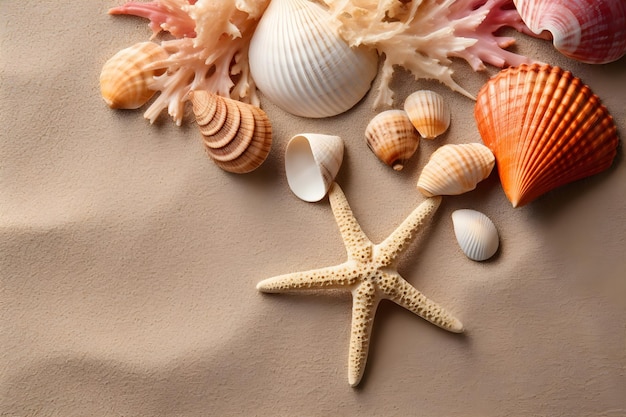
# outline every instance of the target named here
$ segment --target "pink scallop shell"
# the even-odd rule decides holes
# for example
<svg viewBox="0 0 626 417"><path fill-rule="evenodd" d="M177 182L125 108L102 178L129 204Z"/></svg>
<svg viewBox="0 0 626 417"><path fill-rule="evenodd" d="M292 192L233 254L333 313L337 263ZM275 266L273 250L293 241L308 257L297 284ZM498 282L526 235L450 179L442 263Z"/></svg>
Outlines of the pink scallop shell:
<svg viewBox="0 0 626 417"><path fill-rule="evenodd" d="M515 5L524 22L533 33L540 35L547 31L551 34L555 48L564 55L582 62L596 64L612 62L622 57L626 52L626 1L622 0L514 0Z"/></svg>

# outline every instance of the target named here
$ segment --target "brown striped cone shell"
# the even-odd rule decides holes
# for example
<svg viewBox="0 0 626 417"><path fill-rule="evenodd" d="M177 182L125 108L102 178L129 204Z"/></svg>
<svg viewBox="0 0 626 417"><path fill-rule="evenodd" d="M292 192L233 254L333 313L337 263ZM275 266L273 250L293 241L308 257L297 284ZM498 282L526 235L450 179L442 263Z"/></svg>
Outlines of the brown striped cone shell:
<svg viewBox="0 0 626 417"><path fill-rule="evenodd" d="M408 160L416 151L419 145L419 136L405 111L401 110L387 110L378 114L370 121L366 127L365 134L366 141L369 147L376 156L383 162L394 169L398 171L402 169L406 160Z"/></svg>
<svg viewBox="0 0 626 417"><path fill-rule="evenodd" d="M150 65L167 58L169 54L161 46L153 42L140 42L118 52L105 63L100 74L100 83L101 95L109 107L116 109L135 109L141 107L155 94L155 90L150 89L150 83L154 76L159 75L164 71L151 69Z"/></svg>
<svg viewBox="0 0 626 417"><path fill-rule="evenodd" d="M578 78L558 67L537 64L525 65L506 69L490 79L478 93L475 109L475 119L483 141L495 154L499 175L505 194L514 207L522 206L557 187L606 170L615 158L618 143L617 130L612 117L596 95Z"/></svg>
<svg viewBox="0 0 626 417"><path fill-rule="evenodd" d="M494 166L495 162L493 153L484 145L477 143L470 143L466 144L448 144L440 147L433 153L421 173L417 183L418 190L427 197L442 195L458 195L473 190L479 182L488 177Z"/></svg>
<svg viewBox="0 0 626 417"><path fill-rule="evenodd" d="M415 128L424 139L433 139L446 132L450 124L451 114L450 109L442 96L430 90L419 90L409 95L405 100L404 105L404 109Z"/></svg>
<svg viewBox="0 0 626 417"><path fill-rule="evenodd" d="M203 139L208 156L221 168L231 173L245 173L255 170L264 162L270 151L272 140L272 128L267 114L257 106L245 103L202 90L189 92L189 94L197 124Z"/></svg>

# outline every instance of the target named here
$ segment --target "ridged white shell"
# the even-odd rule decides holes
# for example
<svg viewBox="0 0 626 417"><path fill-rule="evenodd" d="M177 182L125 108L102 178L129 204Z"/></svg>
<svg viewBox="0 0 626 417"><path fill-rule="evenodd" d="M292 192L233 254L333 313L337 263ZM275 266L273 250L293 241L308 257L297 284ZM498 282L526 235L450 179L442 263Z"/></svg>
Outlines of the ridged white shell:
<svg viewBox="0 0 626 417"><path fill-rule="evenodd" d="M483 261L489 259L497 252L499 245L499 238L497 230L493 222L484 214L478 211L469 209L461 209L453 212L451 216L452 218L454 231L458 244L467 257L476 261Z"/></svg>
<svg viewBox="0 0 626 417"><path fill-rule="evenodd" d="M442 96L430 90L420 90L411 94L405 99L404 108L413 125L423 138L428 139L433 139L442 134L447 130L450 124L451 112L449 107Z"/></svg>
<svg viewBox="0 0 626 417"><path fill-rule="evenodd" d="M296 196L307 202L315 202L321 200L328 192L339 170L343 160L344 146L343 141L339 136L311 133L304 133L292 137L287 145L285 153L285 168L289 187Z"/></svg>
<svg viewBox="0 0 626 417"><path fill-rule="evenodd" d="M438 195L458 195L473 190L479 182L488 177L495 164L495 157L490 149L479 143L469 143L467 144L448 144L440 147L433 153L421 173L417 183L418 190L427 197Z"/></svg>
<svg viewBox="0 0 626 417"><path fill-rule="evenodd" d="M287 112L299 116L314 118L328 117L339 114L351 108L367 93L378 70L377 52L371 50L350 48L333 30L330 25L330 15L327 10L318 4L307 0L272 0L261 18L250 43L249 54L249 62L251 74L259 90L273 103Z"/></svg>

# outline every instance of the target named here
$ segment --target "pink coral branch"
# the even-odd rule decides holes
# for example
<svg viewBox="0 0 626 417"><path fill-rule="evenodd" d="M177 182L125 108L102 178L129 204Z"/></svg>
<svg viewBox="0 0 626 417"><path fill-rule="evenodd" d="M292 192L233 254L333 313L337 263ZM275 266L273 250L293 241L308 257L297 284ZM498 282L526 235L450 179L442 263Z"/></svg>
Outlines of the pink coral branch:
<svg viewBox="0 0 626 417"><path fill-rule="evenodd" d="M153 32L153 38L163 30L169 32L176 37L196 37L195 27L195 23L186 12L179 8L173 7L167 3L158 1L153 1L148 3L134 2L129 2L123 5L109 10L108 13L112 15L132 15L148 19L150 20L149 26ZM196 3L190 1L188 4Z"/></svg>
<svg viewBox="0 0 626 417"><path fill-rule="evenodd" d="M531 33L515 9L512 0L461 0L454 3L450 18L454 20L463 20L464 16L479 15L485 12L485 17L478 26L461 27L454 30L456 35L463 37L477 39L477 43L452 55L465 59L475 71L485 70L485 63L498 67L503 67L509 65L515 66L524 63L529 63L533 61L524 56L505 50L516 42L513 37L498 36L497 32L506 27L515 28L518 32Z"/></svg>
<svg viewBox="0 0 626 417"><path fill-rule="evenodd" d="M179 126L184 116L184 105L188 98L188 93L193 90L206 90L224 96L259 105L259 100L248 67L247 52L252 34L269 0L155 0L147 3L130 2L123 6L111 10L110 14L131 14L150 19L150 25L155 35L162 30L170 32L176 38L161 41L161 45L169 55L166 59L151 64L150 68L159 71L150 84L150 88L160 93L143 115L153 123L165 108Z"/></svg>

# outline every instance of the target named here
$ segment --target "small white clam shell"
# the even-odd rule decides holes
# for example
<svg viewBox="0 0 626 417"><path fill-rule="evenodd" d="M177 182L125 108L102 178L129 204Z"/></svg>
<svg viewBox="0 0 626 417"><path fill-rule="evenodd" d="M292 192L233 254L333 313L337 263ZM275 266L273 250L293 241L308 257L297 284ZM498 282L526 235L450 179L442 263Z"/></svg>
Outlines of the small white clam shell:
<svg viewBox="0 0 626 417"><path fill-rule="evenodd" d="M293 136L287 144L285 154L285 168L289 187L296 196L307 202L315 202L320 200L326 195L336 176L343 160L344 147L343 140L338 136L313 133L305 133Z"/></svg>
<svg viewBox="0 0 626 417"><path fill-rule="evenodd" d="M461 209L453 212L451 216L452 218L454 231L457 241L461 249L468 258L477 261L483 261L489 259L497 252L499 245L499 236L496 228L493 222L484 214L478 211L469 209Z"/></svg>
<svg viewBox="0 0 626 417"><path fill-rule="evenodd" d="M319 118L334 116L348 110L361 100L369 90L378 70L378 56L374 50L359 48L352 48L332 29L330 13L318 3L308 0L272 0L260 20L251 41L248 55L251 74L258 88L268 100L290 114L304 117Z"/></svg>

